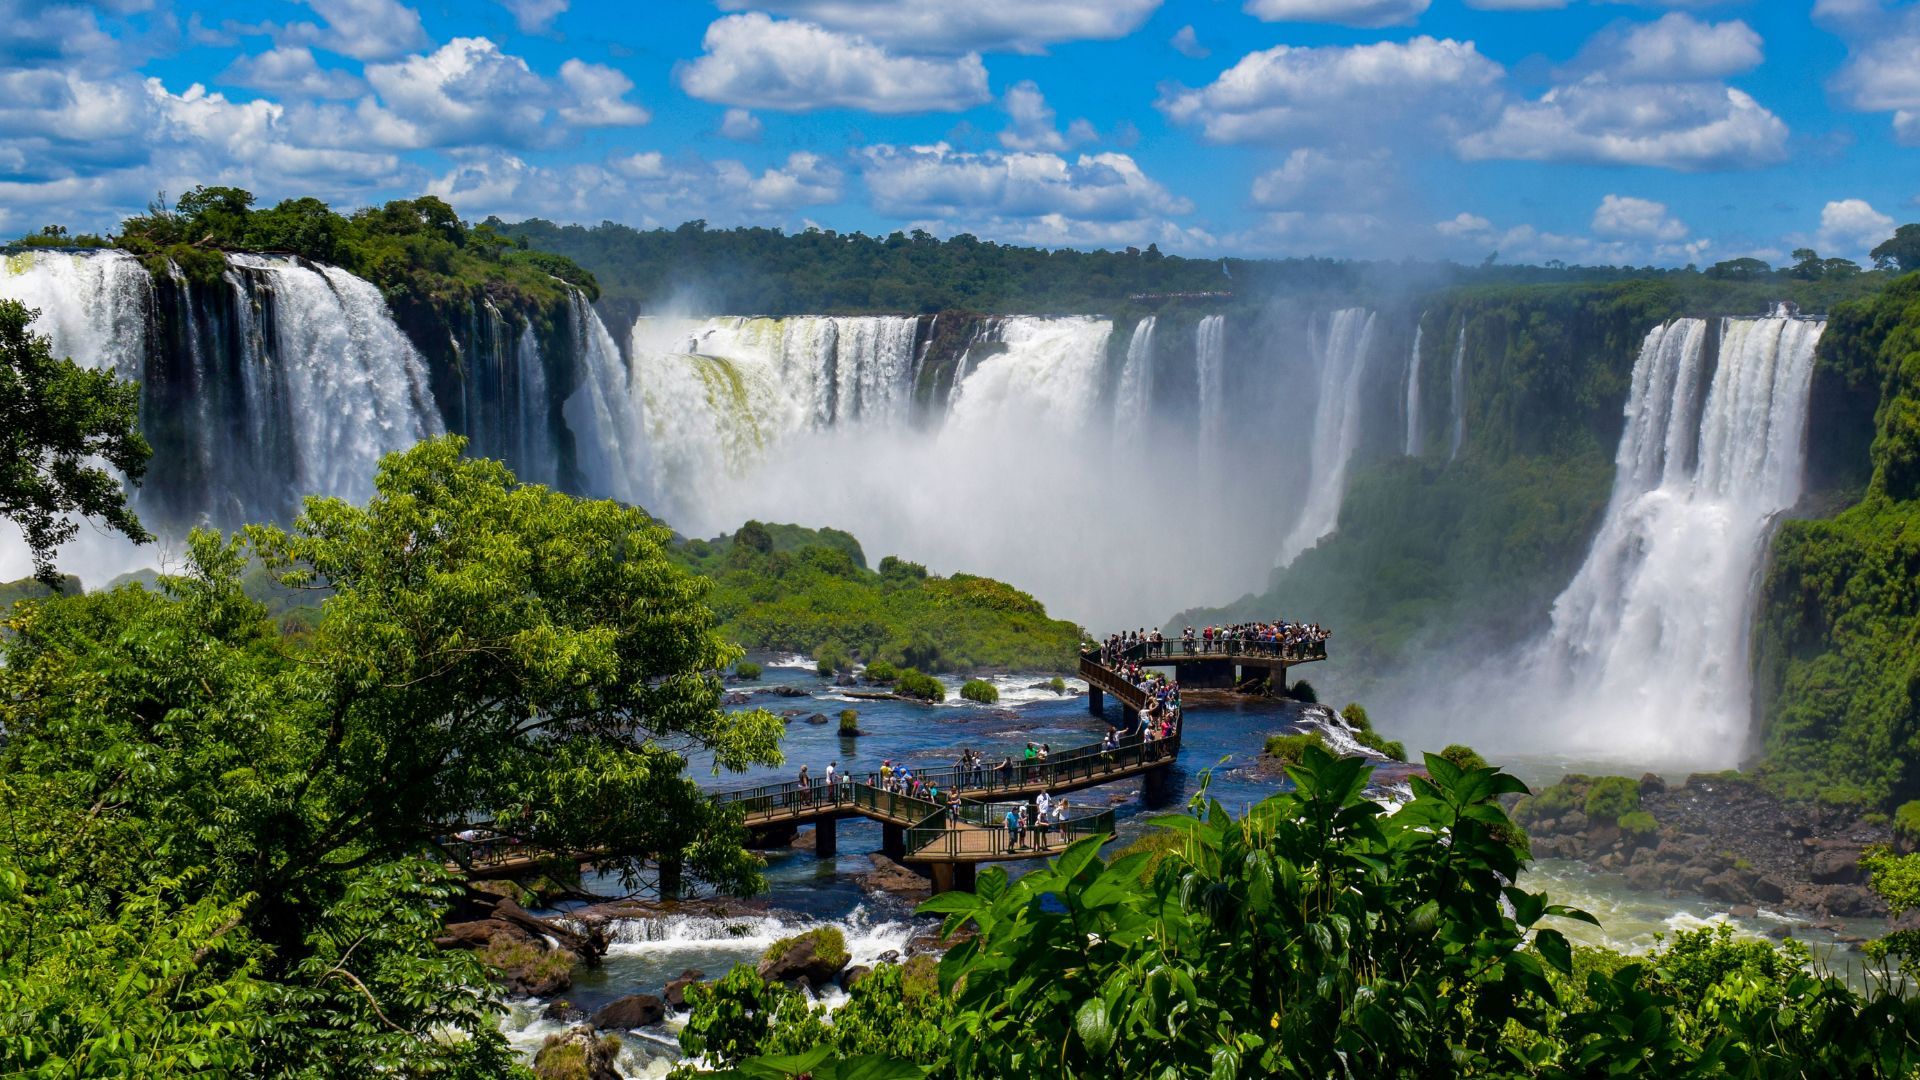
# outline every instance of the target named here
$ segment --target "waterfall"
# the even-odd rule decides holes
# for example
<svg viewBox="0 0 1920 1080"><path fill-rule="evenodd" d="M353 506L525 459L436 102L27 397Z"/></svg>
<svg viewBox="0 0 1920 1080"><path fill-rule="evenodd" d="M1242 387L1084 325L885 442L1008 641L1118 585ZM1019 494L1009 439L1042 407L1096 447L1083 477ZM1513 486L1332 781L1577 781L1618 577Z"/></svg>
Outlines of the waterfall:
<svg viewBox="0 0 1920 1080"><path fill-rule="evenodd" d="M1002 428L1010 417L1030 416L1071 431L1086 425L1097 399L1111 322L1087 316L1021 317L1000 319L996 339L1005 347L977 362L961 384L950 411L948 425L975 429Z"/></svg>
<svg viewBox="0 0 1920 1080"><path fill-rule="evenodd" d="M1225 402L1223 379L1224 357L1224 315L1210 315L1201 319L1196 330L1195 366L1198 396L1197 463L1203 475L1211 477L1223 449L1221 432Z"/></svg>
<svg viewBox="0 0 1920 1080"><path fill-rule="evenodd" d="M1139 445L1142 428L1151 412L1154 375L1154 336L1156 316L1149 315L1137 322L1131 336L1115 396L1114 423L1116 446Z"/></svg>
<svg viewBox="0 0 1920 1080"><path fill-rule="evenodd" d="M1360 437L1360 394L1376 323L1375 313L1361 307L1337 311L1310 336L1318 376L1318 394L1309 453L1309 482L1298 519L1282 546L1274 564L1284 566L1335 529L1344 495L1347 468Z"/></svg>
<svg viewBox="0 0 1920 1080"><path fill-rule="evenodd" d="M515 322L487 298L467 310L462 333L453 334L450 342L460 374L461 423L469 442L468 454L503 459L522 481L552 485L558 483L554 436L550 429L546 364L529 319L515 329Z"/></svg>
<svg viewBox="0 0 1920 1080"><path fill-rule="evenodd" d="M1588 750L1693 764L1730 764L1737 760L1749 721L1748 638L1757 583L1771 524L1800 497L1813 352L1824 323L1778 317L1721 320L1714 351L1714 327L1699 319L1679 319L1650 331L1634 367L1612 496L1586 561L1554 604L1551 629L1532 662L1570 737Z"/></svg>
<svg viewBox="0 0 1920 1080"><path fill-rule="evenodd" d="M630 371L610 333L581 293L570 293L569 328L577 385L561 407L567 428L574 434L575 462L585 494L639 504L647 503L651 490L648 484L650 458L645 430L649 410L644 403L639 371Z"/></svg>
<svg viewBox="0 0 1920 1080"><path fill-rule="evenodd" d="M1450 405L1452 421L1449 461L1456 460L1464 440L1466 388L1465 373L1465 342L1466 330L1464 323L1460 329L1453 361L1450 381L1451 401Z"/></svg>
<svg viewBox="0 0 1920 1080"><path fill-rule="evenodd" d="M1409 361L1406 394L1406 422L1405 455L1411 457L1419 456L1422 447L1420 377L1424 312L1417 322Z"/></svg>
<svg viewBox="0 0 1920 1080"><path fill-rule="evenodd" d="M637 475L649 476L655 512L694 527L722 527L710 513L711 484L723 477L741 478L752 472L775 447L804 432L842 426L896 424L910 417L919 320L914 317L835 317L672 319L640 318L633 327L631 351L647 424L638 430L650 462Z"/></svg>

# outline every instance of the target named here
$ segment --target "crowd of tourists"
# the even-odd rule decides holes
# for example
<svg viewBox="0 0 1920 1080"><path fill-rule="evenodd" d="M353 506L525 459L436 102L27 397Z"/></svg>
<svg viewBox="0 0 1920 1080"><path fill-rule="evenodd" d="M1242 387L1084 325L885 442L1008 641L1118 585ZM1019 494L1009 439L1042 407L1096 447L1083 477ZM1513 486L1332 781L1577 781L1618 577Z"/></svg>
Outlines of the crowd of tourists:
<svg viewBox="0 0 1920 1080"><path fill-rule="evenodd" d="M1102 664L1117 669L1131 659L1175 656L1238 655L1269 656L1286 660L1324 659L1330 631L1316 623L1297 623L1281 620L1263 622L1257 621L1218 626L1186 627L1176 640L1157 630L1142 629L1111 635L1099 645Z"/></svg>

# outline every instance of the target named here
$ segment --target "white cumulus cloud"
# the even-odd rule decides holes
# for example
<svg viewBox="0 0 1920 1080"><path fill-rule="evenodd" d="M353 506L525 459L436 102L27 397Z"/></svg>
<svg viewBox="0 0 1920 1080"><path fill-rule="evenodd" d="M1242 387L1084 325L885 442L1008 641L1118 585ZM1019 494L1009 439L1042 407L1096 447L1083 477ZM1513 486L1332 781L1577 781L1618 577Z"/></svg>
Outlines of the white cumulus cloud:
<svg viewBox="0 0 1920 1080"><path fill-rule="evenodd" d="M1635 239L1671 242L1683 239L1691 232L1687 225L1671 215L1666 204L1641 198L1608 194L1603 197L1592 218L1591 228L1595 235L1607 239Z"/></svg>
<svg viewBox="0 0 1920 1080"><path fill-rule="evenodd" d="M1350 210L1382 203L1394 177L1392 154L1382 147L1350 155L1318 148L1298 148L1290 152L1283 165L1257 177L1250 188L1254 205L1270 209L1339 208Z"/></svg>
<svg viewBox="0 0 1920 1080"><path fill-rule="evenodd" d="M861 172L877 210L901 216L1035 218L1050 214L1088 221L1115 221L1189 213L1193 205L1146 175L1129 155L1114 152L1078 155L1073 161L1055 153L962 152L940 143L927 146L901 147L880 144L858 152Z"/></svg>
<svg viewBox="0 0 1920 1080"><path fill-rule="evenodd" d="M524 33L545 33L550 32L552 21L569 9L569 0L501 0L502 5L514 16L518 28Z"/></svg>
<svg viewBox="0 0 1920 1080"><path fill-rule="evenodd" d="M1075 120L1064 135L1057 128L1055 110L1047 104L1041 91L1032 80L1023 80L1009 88L1003 97L1003 106L1010 119L1009 127L998 134L998 140L1005 149L1059 151L1079 143L1091 141L1097 136L1090 123L1083 119Z"/></svg>
<svg viewBox="0 0 1920 1080"><path fill-rule="evenodd" d="M1430 0L1246 0L1243 10L1259 19L1271 22L1289 21L1327 23L1358 27L1373 28L1413 23L1430 5Z"/></svg>
<svg viewBox="0 0 1920 1080"><path fill-rule="evenodd" d="M1493 126L1460 139L1458 149L1463 158L1591 162L1659 167L1683 171L1703 171L1757 166L1785 160L1788 130L1784 122L1741 90L1710 83L1620 84L1596 76L1550 90L1539 99L1509 104Z"/></svg>
<svg viewBox="0 0 1920 1080"><path fill-rule="evenodd" d="M735 160L706 161L692 156L671 158L653 151L615 156L598 163L543 165L512 153L495 152L473 155L427 185L427 192L444 198L467 216L538 214L564 221L597 221L610 218L644 227L674 224L697 216L719 223L765 222L766 215L840 200L844 175L839 168L819 155L794 152L780 165L756 171Z"/></svg>
<svg viewBox="0 0 1920 1080"><path fill-rule="evenodd" d="M722 10L753 10L799 17L830 29L855 34L908 53L1041 52L1049 45L1081 40L1113 40L1134 32L1161 4L1161 0L970 0L956 3L951 0L719 0Z"/></svg>
<svg viewBox="0 0 1920 1080"><path fill-rule="evenodd" d="M1191 59L1203 59L1211 55L1211 51L1200 43L1193 26L1189 24L1181 27L1169 40L1169 44L1178 52Z"/></svg>
<svg viewBox="0 0 1920 1080"><path fill-rule="evenodd" d="M312 98L349 98L364 92L366 86L360 78L345 70L321 68L309 48L298 46L277 46L261 54L239 57L221 77L224 81L255 89L288 96Z"/></svg>
<svg viewBox="0 0 1920 1080"><path fill-rule="evenodd" d="M1853 109L1865 112L1891 112L1896 139L1910 145L1920 144L1920 75L1920 3L1887 8L1878 0L1819 0L1813 11L1815 20L1836 32L1849 46L1849 58L1829 83L1831 89Z"/></svg>
<svg viewBox="0 0 1920 1080"><path fill-rule="evenodd" d="M757 12L723 17L709 26L703 42L704 54L680 70L680 84L689 95L705 100L751 108L798 112L830 108L848 108L880 113L909 113L962 110L990 100L985 69L977 53L945 60L896 55L865 37L843 34L807 22L773 19Z"/></svg>
<svg viewBox="0 0 1920 1080"><path fill-rule="evenodd" d="M304 22L280 28L276 36L282 44L313 45L363 61L393 58L426 45L428 40L418 12L396 0L306 0L307 4L324 20L324 27Z"/></svg>
<svg viewBox="0 0 1920 1080"><path fill-rule="evenodd" d="M1722 79L1751 70L1763 61L1763 42L1759 34L1740 19L1709 24L1677 11L1650 23L1616 25L1593 36L1571 67L1580 74L1597 72L1614 82L1642 81L1679 82Z"/></svg>
<svg viewBox="0 0 1920 1080"><path fill-rule="evenodd" d="M737 141L750 142L759 140L763 130L763 123L748 110L736 107L727 109L723 115L720 132L723 137Z"/></svg>
<svg viewBox="0 0 1920 1080"><path fill-rule="evenodd" d="M1284 45L1247 55L1207 86L1198 88L1164 87L1157 107L1174 122L1199 126L1204 137L1213 142L1257 142L1310 130L1388 135L1387 127L1410 120L1419 131L1445 133L1478 116L1497 89L1505 69L1476 50L1474 43L1420 36L1404 43L1384 42L1358 46L1297 47Z"/></svg>
<svg viewBox="0 0 1920 1080"><path fill-rule="evenodd" d="M1837 252L1852 258L1863 257L1867 251L1893 235L1896 223L1892 217L1876 210L1864 199L1850 198L1826 202L1822 210L1816 246L1825 254Z"/></svg>

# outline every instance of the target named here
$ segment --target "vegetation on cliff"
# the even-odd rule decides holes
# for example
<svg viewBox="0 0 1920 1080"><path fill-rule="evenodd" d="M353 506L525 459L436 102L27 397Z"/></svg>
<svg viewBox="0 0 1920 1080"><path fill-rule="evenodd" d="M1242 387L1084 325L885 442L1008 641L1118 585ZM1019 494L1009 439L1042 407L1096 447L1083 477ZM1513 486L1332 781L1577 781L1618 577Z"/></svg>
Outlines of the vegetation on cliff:
<svg viewBox="0 0 1920 1080"><path fill-rule="evenodd" d="M1879 296L1837 308L1819 345L1817 376L1845 385L1875 388L1869 480L1860 501L1829 519L1785 522L1777 535L1762 592L1756 632L1755 695L1763 778L1788 795L1869 804L1886 810L1920 795L1920 273L1901 278Z"/></svg>
<svg viewBox="0 0 1920 1080"><path fill-rule="evenodd" d="M786 650L827 659L836 671L842 658L937 672L978 670L1067 671L1074 669L1081 633L1074 624L1048 618L1043 606L1031 596L996 580L964 574L933 576L920 565L889 556L871 571L858 542L845 532L749 522L730 536L687 541L672 549L676 561L716 582L710 601L723 634L746 648Z"/></svg>
<svg viewBox="0 0 1920 1080"><path fill-rule="evenodd" d="M184 572L154 590L132 586L16 607L0 640L0 1072L9 1075L519 1075L496 1021L497 996L473 955L434 945L457 891L439 842L472 814L568 849L619 852L629 874L652 852L729 891L755 888L760 874L739 827L695 788L675 747L701 747L725 767L778 762L779 721L762 711L722 712L720 671L739 655L715 630L705 584L665 558L671 535L640 511L521 485L498 463L462 459L460 439L446 437L384 459L368 506L314 498L291 529L253 525L240 537L195 534ZM330 588L312 634L286 637L242 591L242 569L255 557L291 588Z"/></svg>

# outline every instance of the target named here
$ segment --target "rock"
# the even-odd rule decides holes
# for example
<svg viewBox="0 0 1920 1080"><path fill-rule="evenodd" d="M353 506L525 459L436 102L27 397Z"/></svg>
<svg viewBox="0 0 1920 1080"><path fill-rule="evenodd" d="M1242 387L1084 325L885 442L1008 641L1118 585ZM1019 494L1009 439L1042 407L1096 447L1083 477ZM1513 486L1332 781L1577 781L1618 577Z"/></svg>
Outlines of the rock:
<svg viewBox="0 0 1920 1080"><path fill-rule="evenodd" d="M1855 918L1886 914L1886 907L1879 897L1869 889L1860 885L1835 885L1826 887L1820 910L1828 915L1846 918Z"/></svg>
<svg viewBox="0 0 1920 1080"><path fill-rule="evenodd" d="M744 705L750 703L752 694L742 691L730 691L722 696L721 705Z"/></svg>
<svg viewBox="0 0 1920 1080"><path fill-rule="evenodd" d="M1786 894L1787 883L1774 874L1762 874L1753 880L1752 895L1761 902L1776 903L1784 899Z"/></svg>
<svg viewBox="0 0 1920 1080"><path fill-rule="evenodd" d="M806 719L806 723L813 725L823 725L830 722L828 717L822 713L816 713L809 715Z"/></svg>
<svg viewBox="0 0 1920 1080"><path fill-rule="evenodd" d="M1728 913L1733 918L1754 918L1758 916L1758 910L1754 905L1742 903L1736 903L1729 908Z"/></svg>
<svg viewBox="0 0 1920 1080"><path fill-rule="evenodd" d="M808 691L800 688L788 685L781 685L762 691L776 696L792 698L797 697L806 697L810 696Z"/></svg>
<svg viewBox="0 0 1920 1080"><path fill-rule="evenodd" d="M1588 830L1589 820L1583 812L1575 810L1567 813L1559 820L1558 831L1573 833L1578 833Z"/></svg>
<svg viewBox="0 0 1920 1080"><path fill-rule="evenodd" d="M531 944L540 943L530 933L505 921L491 918L449 924L435 940L436 947L444 948L481 949L490 945L496 936L504 936L510 940Z"/></svg>
<svg viewBox="0 0 1920 1080"><path fill-rule="evenodd" d="M850 992L856 984L872 972L872 968L866 965L857 965L847 969L840 975L839 984L842 989Z"/></svg>
<svg viewBox="0 0 1920 1080"><path fill-rule="evenodd" d="M606 1030L624 1030L657 1024L664 1020L666 1015L665 1005L660 997L645 993L631 995L618 999L604 1006L593 1014L591 1022L595 1028Z"/></svg>
<svg viewBox="0 0 1920 1080"><path fill-rule="evenodd" d="M899 950L887 950L881 954L877 959L877 963L892 964L898 964L901 960L901 956ZM1915 914L1920 917L1920 909L1916 909Z"/></svg>
<svg viewBox="0 0 1920 1080"><path fill-rule="evenodd" d="M836 687L853 687L859 685L858 681L852 674L844 673L840 673L834 678L833 683Z"/></svg>
<svg viewBox="0 0 1920 1080"><path fill-rule="evenodd" d="M1669 885L1676 892L1697 893L1703 891L1704 884L1709 875L1708 869L1702 865L1691 863L1678 868L1672 873Z"/></svg>
<svg viewBox="0 0 1920 1080"><path fill-rule="evenodd" d="M1664 880L1664 872L1657 864L1650 862L1638 862L1628 869L1625 876L1628 885L1633 889L1650 892L1658 889Z"/></svg>
<svg viewBox="0 0 1920 1080"><path fill-rule="evenodd" d="M1863 878L1859 863L1860 849L1836 847L1818 851L1814 854L1810 871L1812 883L1824 885L1845 885L1857 883Z"/></svg>
<svg viewBox="0 0 1920 1080"><path fill-rule="evenodd" d="M1889 932L1910 931L1920 930L1920 908L1912 908L1889 920Z"/></svg>
<svg viewBox="0 0 1920 1080"><path fill-rule="evenodd" d="M662 998L666 1004L677 1009L686 1007L686 990L706 978L701 970L688 968L683 970L680 976L668 982L663 991Z"/></svg>
<svg viewBox="0 0 1920 1080"><path fill-rule="evenodd" d="M541 1011L542 1018L562 1023L576 1023L588 1020L590 1014L565 999L556 999L548 1003Z"/></svg>
<svg viewBox="0 0 1920 1080"><path fill-rule="evenodd" d="M536 1055L534 1063L534 1074L537 1080L621 1080L621 1075L614 1064L620 1045L618 1039L598 1037L592 1028L582 1025L547 1038Z"/></svg>
<svg viewBox="0 0 1920 1080"><path fill-rule="evenodd" d="M833 960L817 955L815 937L808 933L798 937L777 956L762 959L758 966L758 973L764 980L797 983L805 982L808 987L823 986L833 982L845 966L846 957Z"/></svg>
<svg viewBox="0 0 1920 1080"><path fill-rule="evenodd" d="M1650 796L1666 793L1667 785L1663 778L1653 772L1647 772L1640 778L1639 789L1643 798Z"/></svg>
<svg viewBox="0 0 1920 1080"><path fill-rule="evenodd" d="M901 865L883 854L875 852L868 856L874 869L860 878L860 885L869 891L882 892L904 897L912 898L932 895L930 880Z"/></svg>

